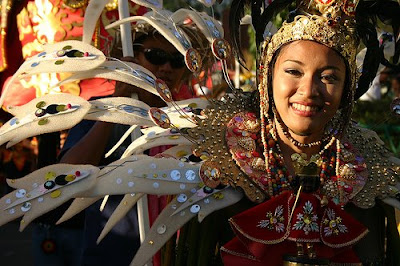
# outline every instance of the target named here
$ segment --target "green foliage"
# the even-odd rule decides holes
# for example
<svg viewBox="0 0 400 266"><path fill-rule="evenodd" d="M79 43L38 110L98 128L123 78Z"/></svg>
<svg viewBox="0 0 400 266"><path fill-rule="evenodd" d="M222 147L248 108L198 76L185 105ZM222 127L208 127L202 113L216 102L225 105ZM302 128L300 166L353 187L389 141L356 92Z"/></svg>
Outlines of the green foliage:
<svg viewBox="0 0 400 266"><path fill-rule="evenodd" d="M382 99L371 102L365 101L358 101L355 106L353 114L353 119L357 121L361 126L374 130L385 143L387 148L391 150L396 156L400 156L400 118L391 113L390 109L390 105L393 100L389 97L385 97Z"/></svg>

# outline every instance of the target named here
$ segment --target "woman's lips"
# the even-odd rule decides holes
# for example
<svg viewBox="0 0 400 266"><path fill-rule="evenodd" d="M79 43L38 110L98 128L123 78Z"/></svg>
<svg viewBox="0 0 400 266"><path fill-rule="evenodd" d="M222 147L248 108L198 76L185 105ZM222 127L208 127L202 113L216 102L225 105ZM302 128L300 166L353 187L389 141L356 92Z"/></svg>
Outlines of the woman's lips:
<svg viewBox="0 0 400 266"><path fill-rule="evenodd" d="M291 107L294 112L295 113L300 116L309 117L314 115L322 108L316 105L300 103L293 103L292 102Z"/></svg>

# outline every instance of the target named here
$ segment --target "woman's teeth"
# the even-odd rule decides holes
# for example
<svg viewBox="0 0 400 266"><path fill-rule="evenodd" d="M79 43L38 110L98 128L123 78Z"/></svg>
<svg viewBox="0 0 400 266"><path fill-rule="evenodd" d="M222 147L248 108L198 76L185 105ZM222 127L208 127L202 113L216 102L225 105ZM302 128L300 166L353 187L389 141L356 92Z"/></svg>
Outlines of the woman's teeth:
<svg viewBox="0 0 400 266"><path fill-rule="evenodd" d="M296 103L293 103L292 105L294 109L301 111L310 112L314 112L318 111L318 107L316 106L308 106Z"/></svg>

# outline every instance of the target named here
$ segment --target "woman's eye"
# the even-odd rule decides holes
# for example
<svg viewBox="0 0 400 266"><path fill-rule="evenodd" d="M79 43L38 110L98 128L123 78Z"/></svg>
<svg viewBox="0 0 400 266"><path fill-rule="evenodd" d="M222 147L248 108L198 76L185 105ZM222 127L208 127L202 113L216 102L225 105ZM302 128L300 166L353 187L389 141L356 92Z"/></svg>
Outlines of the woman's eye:
<svg viewBox="0 0 400 266"><path fill-rule="evenodd" d="M298 70L294 69L285 69L285 73L287 73L294 76L300 76L301 74L302 73Z"/></svg>
<svg viewBox="0 0 400 266"><path fill-rule="evenodd" d="M321 78L324 82L332 83L338 80L338 78L334 75L322 75Z"/></svg>

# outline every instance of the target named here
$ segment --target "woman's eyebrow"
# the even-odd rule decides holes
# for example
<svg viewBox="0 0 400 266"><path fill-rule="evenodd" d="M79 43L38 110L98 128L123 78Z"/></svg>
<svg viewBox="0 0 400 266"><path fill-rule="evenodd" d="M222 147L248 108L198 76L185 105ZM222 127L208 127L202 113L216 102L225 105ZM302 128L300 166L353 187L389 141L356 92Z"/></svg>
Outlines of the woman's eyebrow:
<svg viewBox="0 0 400 266"><path fill-rule="evenodd" d="M305 64L301 61L293 59L287 59L283 62L292 62L302 65L303 65Z"/></svg>
<svg viewBox="0 0 400 266"><path fill-rule="evenodd" d="M325 70L331 69L336 70L340 72L342 71L342 69L334 65L326 65L328 66L323 66L325 67L321 68L322 71Z"/></svg>
<svg viewBox="0 0 400 266"><path fill-rule="evenodd" d="M323 67L322 66L321 70L333 69L339 71L340 71L342 70L338 67L334 65L328 65ZM292 62L296 63L300 65L304 65L306 64L301 61L293 59L287 59L283 61L286 62Z"/></svg>

